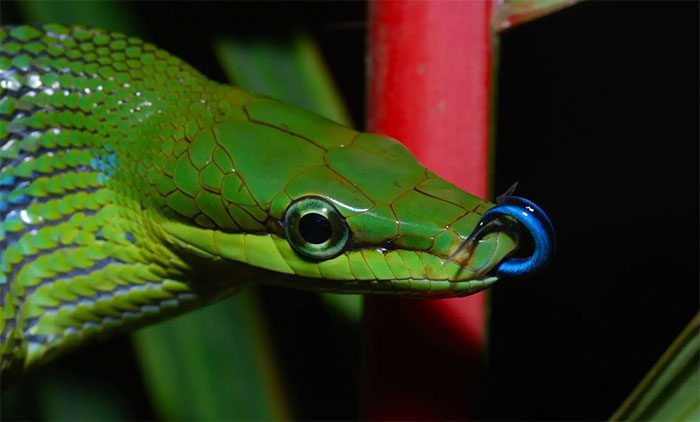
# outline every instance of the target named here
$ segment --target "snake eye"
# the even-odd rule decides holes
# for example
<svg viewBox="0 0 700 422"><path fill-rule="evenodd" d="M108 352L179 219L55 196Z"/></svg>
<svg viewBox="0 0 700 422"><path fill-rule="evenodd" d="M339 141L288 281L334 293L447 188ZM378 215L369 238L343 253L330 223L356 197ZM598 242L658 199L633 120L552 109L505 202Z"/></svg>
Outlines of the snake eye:
<svg viewBox="0 0 700 422"><path fill-rule="evenodd" d="M323 199L315 197L307 197L294 202L288 207L284 217L284 230L290 244L297 252L306 257L317 260L324 260L332 258L338 255L343 251L349 240L349 230L343 218L332 204Z"/></svg>

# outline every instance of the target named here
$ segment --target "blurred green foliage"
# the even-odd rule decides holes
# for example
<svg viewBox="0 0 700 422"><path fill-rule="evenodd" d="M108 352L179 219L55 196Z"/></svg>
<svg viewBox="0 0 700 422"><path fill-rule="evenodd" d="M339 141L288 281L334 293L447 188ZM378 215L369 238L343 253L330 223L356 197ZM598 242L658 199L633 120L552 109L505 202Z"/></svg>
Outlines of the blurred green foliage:
<svg viewBox="0 0 700 422"><path fill-rule="evenodd" d="M138 331L134 335L141 367L158 416L165 420L281 420L289 418L289 410L281 390L280 380L260 309L260 304L254 289L240 293L228 300L193 312L187 315Z"/></svg>
<svg viewBox="0 0 700 422"><path fill-rule="evenodd" d="M695 316L611 418L615 421L637 421L641 420L658 421L700 421L700 312Z"/></svg>

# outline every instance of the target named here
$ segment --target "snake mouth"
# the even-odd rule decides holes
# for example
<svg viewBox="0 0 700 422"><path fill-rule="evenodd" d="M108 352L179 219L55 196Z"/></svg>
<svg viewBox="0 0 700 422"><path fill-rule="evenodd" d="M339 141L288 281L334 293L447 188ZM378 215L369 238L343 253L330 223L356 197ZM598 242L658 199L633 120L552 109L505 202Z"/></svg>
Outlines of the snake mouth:
<svg viewBox="0 0 700 422"><path fill-rule="evenodd" d="M496 269L495 274L501 276L521 276L536 273L546 266L553 257L556 247L556 237L552 222L545 212L533 202L521 197L513 196L502 196L497 199L497 205L485 213L474 232L477 236L482 232L496 230L504 225L506 221L517 221L518 226L529 234L533 244L533 253L527 257L512 257L501 263Z"/></svg>
<svg viewBox="0 0 700 422"><path fill-rule="evenodd" d="M393 251L386 254L386 261L395 277L378 277L374 280L346 280L330 290L351 293L401 294L408 296L430 297L434 298L464 296L486 289L501 278L526 275L539 271L550 261L555 249L556 239L551 221L543 210L527 199L511 196L503 196L498 199L498 204L486 212L470 235L463 241L458 242L450 247L451 254L446 260L425 252ZM408 254L415 254L423 265L424 273L420 270L409 277L401 277L400 265L392 265L391 253L396 253L402 257ZM534 250L529 257L515 257L511 255L518 249L519 239L524 230L532 240ZM404 263L410 268L409 262L404 259Z"/></svg>
<svg viewBox="0 0 700 422"><path fill-rule="evenodd" d="M460 252L456 259L449 257L440 257L428 252L407 250L365 249L353 251L338 257L331 261L320 264L321 277L310 279L298 287L338 293L373 294L391 294L418 297L443 298L465 296L488 288L500 278L492 272L517 248L518 225L513 219L507 219L501 230L485 232L473 239L469 248ZM333 269L344 265L345 259L349 261L350 273L345 275L339 271L330 274ZM457 249L463 242L458 242L450 248Z"/></svg>
<svg viewBox="0 0 700 422"><path fill-rule="evenodd" d="M454 262L464 269L469 269L480 274L487 273L502 263L517 248L520 235L520 227L516 220L507 216L498 215L494 218L487 219L483 217L469 236L463 241L459 242L451 247L452 253L445 262Z"/></svg>

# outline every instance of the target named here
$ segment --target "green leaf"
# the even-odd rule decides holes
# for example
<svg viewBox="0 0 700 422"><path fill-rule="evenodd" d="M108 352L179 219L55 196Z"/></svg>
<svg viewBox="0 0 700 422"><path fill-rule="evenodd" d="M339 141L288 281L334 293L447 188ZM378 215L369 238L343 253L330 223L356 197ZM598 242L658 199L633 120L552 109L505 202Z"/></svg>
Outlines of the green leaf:
<svg viewBox="0 0 700 422"><path fill-rule="evenodd" d="M42 420L54 420L59 419L63 420L84 421L109 420L125 420L133 417L126 406L103 384L91 384L87 382L75 382L69 376L59 377L60 371L54 371L40 383L38 394L40 398L40 415Z"/></svg>
<svg viewBox="0 0 700 422"><path fill-rule="evenodd" d="M91 1L71 0L34 0L32 1L18 2L26 23L46 23L77 24L92 27L98 27L113 31L119 31L131 35L138 35L138 26L134 22L128 8L119 2L110 0Z"/></svg>
<svg viewBox="0 0 700 422"><path fill-rule="evenodd" d="M505 0L496 4L497 9L495 15L495 29L500 31L532 21L560 10L575 5L582 0Z"/></svg>
<svg viewBox="0 0 700 422"><path fill-rule="evenodd" d="M164 323L144 329L134 334L148 389L152 392L160 417L166 420L278 420L289 419L288 407L283 397L267 333L255 291L250 289L240 293L229 299Z"/></svg>
<svg viewBox="0 0 700 422"><path fill-rule="evenodd" d="M349 116L341 100L337 89L333 82L314 42L306 34L299 32L284 40L253 39L235 39L225 38L218 41L215 46L215 50L224 70L231 81L243 88L289 102L343 124L351 124Z"/></svg>
<svg viewBox="0 0 700 422"><path fill-rule="evenodd" d="M698 313L685 328L635 389L610 419L616 421L652 420L665 421L695 421L700 420L700 313Z"/></svg>

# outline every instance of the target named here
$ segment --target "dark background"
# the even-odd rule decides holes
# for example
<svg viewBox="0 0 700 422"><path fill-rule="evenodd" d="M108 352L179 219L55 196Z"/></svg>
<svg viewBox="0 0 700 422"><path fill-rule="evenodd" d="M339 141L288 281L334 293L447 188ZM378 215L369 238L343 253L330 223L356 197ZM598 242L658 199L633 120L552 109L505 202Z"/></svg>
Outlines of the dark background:
<svg viewBox="0 0 700 422"><path fill-rule="evenodd" d="M504 283L494 289L491 341L492 415L498 418L603 419L610 415L698 309L698 77L698 3L595 3L584 3L537 22L504 33L499 81L496 186L502 191L514 180L521 180L521 193L535 200L550 213L559 237L558 253L550 269L535 279L522 283Z"/></svg>
<svg viewBox="0 0 700 422"><path fill-rule="evenodd" d="M487 416L496 419L607 419L698 309L698 219L698 2L587 2L502 34L498 77L495 190L501 193L514 181L520 181L519 193L532 199L549 212L556 227L559 241L557 257L549 269L535 278L501 283L491 290L492 305ZM214 79L225 80L209 47L217 33L284 37L288 27L306 26L318 42L358 127L364 119L365 3L276 3L248 4L126 3L149 30L147 39L185 59ZM332 336L339 329L313 294L267 289L263 293L284 371L293 382L291 390L297 419L341 419L357 417L357 368L342 367L327 350L318 350L318 336ZM110 354L131 355L128 339L120 338L67 356L55 370L67 371L79 382L121 382L116 390L141 418L152 418L134 360L118 359L106 367L103 360ZM326 347L355 351L361 334L346 328L347 338ZM17 22L17 6L2 1L2 23ZM315 324L316 331L288 333L285 324Z"/></svg>

